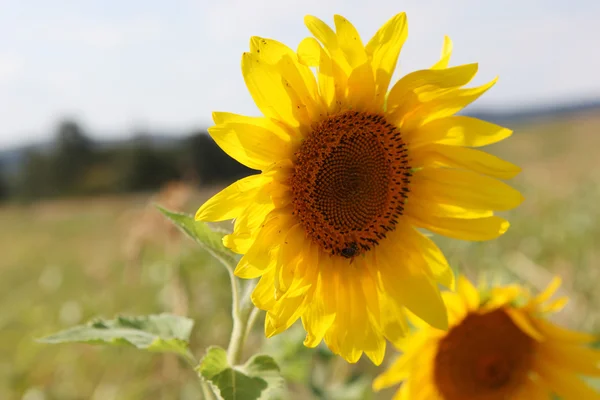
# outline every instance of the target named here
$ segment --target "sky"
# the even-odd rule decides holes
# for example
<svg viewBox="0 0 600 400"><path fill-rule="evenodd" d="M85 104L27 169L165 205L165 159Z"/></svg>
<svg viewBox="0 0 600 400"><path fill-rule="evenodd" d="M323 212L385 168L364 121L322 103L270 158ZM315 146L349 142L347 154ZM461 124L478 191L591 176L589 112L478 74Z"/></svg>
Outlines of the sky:
<svg viewBox="0 0 600 400"><path fill-rule="evenodd" d="M123 138L140 131L184 133L211 125L211 111L228 111L242 114L260 115L245 87L240 68L241 54L248 49L250 36L274 38L296 48L301 39L309 35L302 18L310 13L333 25L333 14L343 15L357 27L365 43L383 23L398 12L407 11L410 34L401 55L398 75L429 67L439 56L444 35L449 35L454 42L453 65L479 62L479 73L473 84L481 84L499 74L500 82L477 102L478 108L513 109L600 99L600 2L595 0L519 0L486 1L478 0L301 0L183 0L159 1L73 0L0 0L0 150L36 141L48 141L61 118L74 118L95 139Z"/></svg>

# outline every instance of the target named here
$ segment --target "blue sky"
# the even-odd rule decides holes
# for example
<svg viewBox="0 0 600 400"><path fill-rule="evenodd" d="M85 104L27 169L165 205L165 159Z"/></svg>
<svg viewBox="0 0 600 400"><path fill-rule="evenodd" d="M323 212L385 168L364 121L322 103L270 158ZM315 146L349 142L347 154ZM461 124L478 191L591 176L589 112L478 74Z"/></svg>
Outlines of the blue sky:
<svg viewBox="0 0 600 400"><path fill-rule="evenodd" d="M333 14L345 15L359 29L365 41L388 19L397 12L407 11L409 23L409 39L401 55L400 68L403 73L427 67L438 58L444 34L450 35L454 42L453 64L480 62L480 72L474 83L481 83L499 74L499 83L478 102L479 106L506 108L552 104L600 97L600 1L564 1L400 0L386 1L311 0L295 1L269 0L75 1L0 0L0 148L6 148L37 140L48 140L59 117L76 117L94 138L124 137L135 130L170 131L184 133L210 124L211 111L218 110L256 115L257 111L245 87L240 71L241 53L247 49L250 35L276 38L294 48L307 33L302 17L308 13L332 23Z"/></svg>

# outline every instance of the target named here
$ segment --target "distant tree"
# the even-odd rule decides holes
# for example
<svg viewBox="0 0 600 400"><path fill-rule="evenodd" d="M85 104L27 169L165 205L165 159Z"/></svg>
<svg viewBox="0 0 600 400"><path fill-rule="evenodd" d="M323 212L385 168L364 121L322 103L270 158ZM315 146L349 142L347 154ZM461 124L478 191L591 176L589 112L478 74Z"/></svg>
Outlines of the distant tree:
<svg viewBox="0 0 600 400"><path fill-rule="evenodd" d="M123 179L121 185L123 191L139 191L152 190L156 189L168 181L181 178L181 173L176 162L179 157L179 151L173 150L155 148L152 144L149 136L145 134L140 134L134 139L134 143L131 149L122 153L120 167Z"/></svg>
<svg viewBox="0 0 600 400"><path fill-rule="evenodd" d="M254 173L252 170L239 163L225 153L206 132L198 131L189 136L185 142L184 148L187 154L187 158L188 162L201 184L207 184L219 182L224 183L230 182L239 178Z"/></svg>
<svg viewBox="0 0 600 400"><path fill-rule="evenodd" d="M10 193L10 192L7 180L4 174L4 169L2 164L0 162L0 202L4 201L5 200L9 197Z"/></svg>
<svg viewBox="0 0 600 400"><path fill-rule="evenodd" d="M55 149L53 155L53 180L57 190L61 194L69 194L77 191L77 186L94 160L94 144L85 134L80 126L75 122L71 120L63 120L57 127L55 139Z"/></svg>

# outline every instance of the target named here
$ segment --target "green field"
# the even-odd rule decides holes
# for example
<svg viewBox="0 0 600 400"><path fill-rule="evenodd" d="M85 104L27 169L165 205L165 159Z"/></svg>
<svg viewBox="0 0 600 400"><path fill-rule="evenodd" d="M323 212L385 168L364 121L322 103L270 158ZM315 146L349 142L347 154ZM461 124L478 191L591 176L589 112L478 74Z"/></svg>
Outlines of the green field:
<svg viewBox="0 0 600 400"><path fill-rule="evenodd" d="M111 317L118 313L134 315L167 312L186 314L197 320L191 345L199 358L208 344L227 345L230 330L228 277L223 269L177 233L168 232L169 226L160 222L157 212L148 207L148 196L51 201L24 206L8 205L0 208L0 382L0 399L48 400L53 399L200 399L200 389L193 373L171 356L146 354L129 348L110 349L83 345L47 345L35 343L34 339L99 316ZM436 238L455 268L475 279L484 275L492 279L527 281L532 287L543 288L553 274L560 274L564 281L562 292L573 300L556 319L565 326L600 332L600 292L596 289L600 278L600 148L600 115L589 113L519 124L513 137L489 150L521 166L524 170L513 183L524 193L526 200L522 206L506 215L513 225L506 235L490 243L468 243ZM332 364L327 380L331 384L353 377L359 370L367 381L379 370L363 360L354 367L324 353L300 349L296 355L294 344L303 334L293 330L266 344L268 350L294 361L286 364L285 373L293 380L300 382L311 380L318 387L319 368L328 363ZM191 213L215 188L210 188L193 197L183 208ZM149 240L141 252L131 251L132 230ZM247 346L256 349L263 342L261 326L257 326ZM296 399L314 398L297 384L290 384ZM388 398L392 391L387 391L380 398Z"/></svg>

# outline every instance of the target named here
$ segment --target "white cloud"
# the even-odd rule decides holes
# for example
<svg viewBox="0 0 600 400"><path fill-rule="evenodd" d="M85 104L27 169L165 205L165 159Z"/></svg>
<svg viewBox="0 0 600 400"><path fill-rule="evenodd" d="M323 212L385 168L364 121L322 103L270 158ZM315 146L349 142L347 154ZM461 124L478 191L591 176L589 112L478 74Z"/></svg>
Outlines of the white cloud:
<svg viewBox="0 0 600 400"><path fill-rule="evenodd" d="M0 54L0 85L10 82L15 79L22 73L23 69L23 64L19 57L14 55L6 54Z"/></svg>

